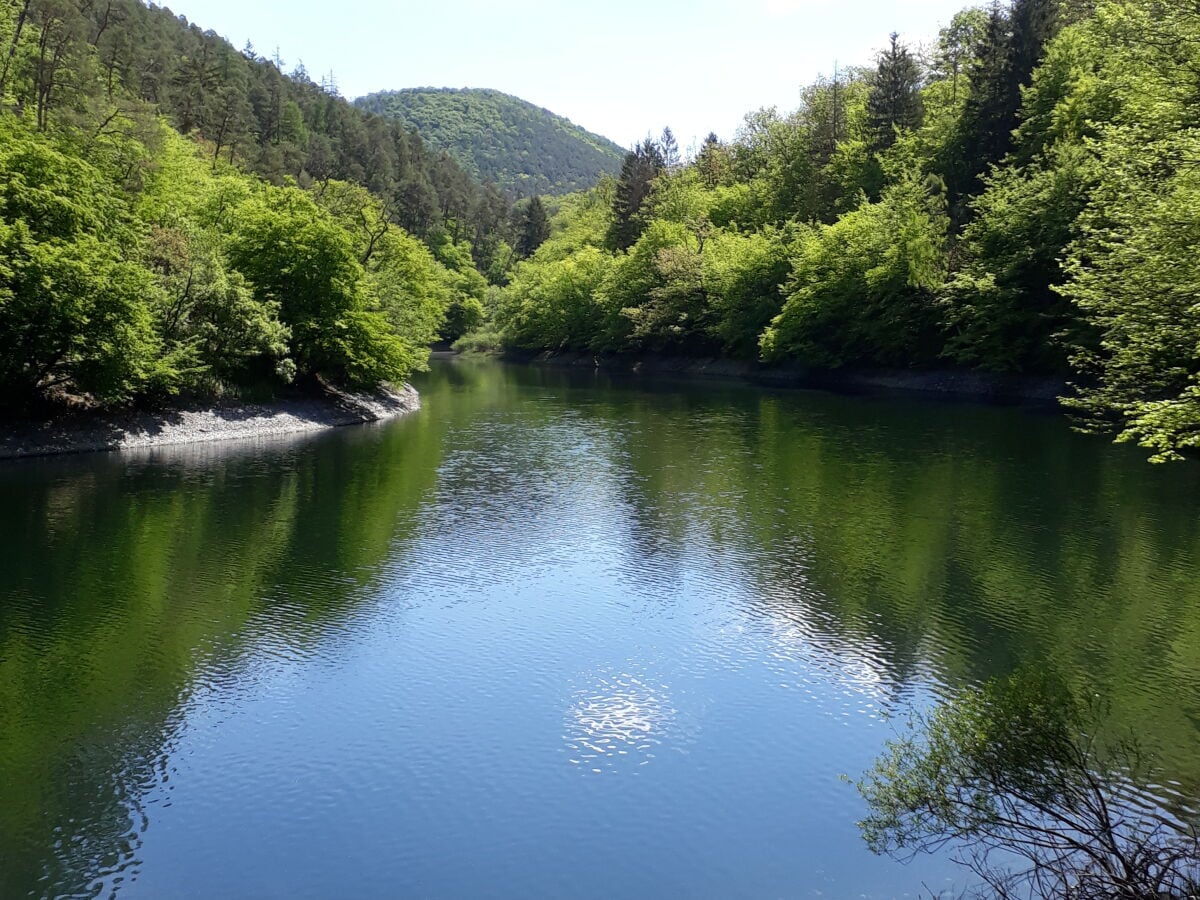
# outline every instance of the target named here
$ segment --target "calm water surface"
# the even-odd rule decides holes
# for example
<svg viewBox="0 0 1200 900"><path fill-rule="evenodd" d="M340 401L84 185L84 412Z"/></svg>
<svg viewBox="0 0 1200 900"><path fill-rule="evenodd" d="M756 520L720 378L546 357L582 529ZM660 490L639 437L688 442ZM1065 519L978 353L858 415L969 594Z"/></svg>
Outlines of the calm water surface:
<svg viewBox="0 0 1200 900"><path fill-rule="evenodd" d="M962 876L944 859L904 865L868 854L853 824L864 810L842 774L859 775L899 726L889 719L989 676L1036 664L1105 693L1117 723L1151 739L1168 766L1167 794L1200 795L1200 465L1148 467L1138 452L1072 434L1061 419L1011 410L748 389L720 383L656 385L598 375L458 363L439 365L420 381L426 410L409 420L292 440L0 464L0 896L236 897L435 896L606 897L895 897L944 887Z"/></svg>

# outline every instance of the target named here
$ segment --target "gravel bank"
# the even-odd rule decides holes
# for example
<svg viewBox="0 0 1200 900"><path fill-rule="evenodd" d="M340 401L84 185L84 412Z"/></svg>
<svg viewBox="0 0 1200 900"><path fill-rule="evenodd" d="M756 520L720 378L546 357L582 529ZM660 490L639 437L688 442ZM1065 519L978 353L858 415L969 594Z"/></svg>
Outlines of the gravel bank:
<svg viewBox="0 0 1200 900"><path fill-rule="evenodd" d="M322 396L287 399L267 404L231 404L150 412L130 412L113 414L68 416L46 422L0 426L0 459L137 448L242 439L307 432L398 417L420 409L420 397L415 389L408 385L398 390L381 390L367 394L332 393Z"/></svg>

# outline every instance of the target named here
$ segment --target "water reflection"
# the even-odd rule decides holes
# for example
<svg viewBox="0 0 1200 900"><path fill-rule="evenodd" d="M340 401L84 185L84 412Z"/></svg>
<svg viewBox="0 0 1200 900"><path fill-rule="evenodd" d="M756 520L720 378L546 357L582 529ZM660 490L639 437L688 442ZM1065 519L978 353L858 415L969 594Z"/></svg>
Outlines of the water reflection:
<svg viewBox="0 0 1200 900"><path fill-rule="evenodd" d="M239 691L250 669L278 653L296 657L314 654L322 636L367 597L377 569L412 522L404 517L436 471L438 442L418 425L389 431L363 429L357 435L163 450L0 465L0 492L5 499L0 539L7 552L0 574L0 872L0 896L98 894L119 888L135 859L151 817L147 795L170 782L172 750L194 696Z"/></svg>
<svg viewBox="0 0 1200 900"><path fill-rule="evenodd" d="M984 882L973 896L1017 896L1050 900L1063 897L1096 898L1131 897L1192 898L1200 891L1200 834L1186 816L1173 815L1163 804L1150 802L1143 786L1155 782L1156 765L1139 749L1136 738L1121 733L1113 738L1104 707L1092 697L1078 694L1043 668L1032 668L970 688L914 721L911 732L892 744L857 786L870 807L861 827L871 849L900 858L950 848L961 865Z"/></svg>
<svg viewBox="0 0 1200 900"><path fill-rule="evenodd" d="M1195 777L1200 709L1200 520L1193 514L1200 483L1195 467L1158 468L1134 465L1134 454L1070 433L1057 417L965 406L747 391L708 385L703 391L643 390L608 407L594 402L582 408L600 418L632 418L640 428L619 431L627 440L615 459L631 520L629 556L678 573L701 546L710 559L727 560L755 589L738 593L758 612L865 652L883 682L900 685L937 679L949 685L977 682L1030 659L1049 659L1110 692L1127 725L1162 736L1168 754Z"/></svg>
<svg viewBox="0 0 1200 900"><path fill-rule="evenodd" d="M821 883L833 894L887 895L943 872L895 871L864 857L852 824L857 810L836 775L863 767L887 735L884 716L1030 662L1053 664L1068 679L1104 690L1118 725L1155 737L1177 794L1200 797L1200 480L1197 467L1149 468L1137 455L1071 434L1059 419L1011 411L703 385L631 384L600 374L457 364L437 367L423 382L424 412L409 420L293 441L0 464L0 861L0 896L262 891L480 894L497 884L589 896L588 877L621 893L793 895ZM597 822L611 826L600 844L586 837Z"/></svg>

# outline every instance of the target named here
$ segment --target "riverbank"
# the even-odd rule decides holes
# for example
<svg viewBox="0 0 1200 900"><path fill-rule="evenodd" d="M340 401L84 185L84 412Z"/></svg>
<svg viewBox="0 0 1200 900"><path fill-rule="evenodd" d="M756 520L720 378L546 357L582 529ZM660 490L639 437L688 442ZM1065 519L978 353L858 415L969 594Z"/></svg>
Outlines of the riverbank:
<svg viewBox="0 0 1200 900"><path fill-rule="evenodd" d="M115 413L68 414L43 422L20 423L0 429L0 459L115 450L257 438L316 431L395 418L419 410L421 398L415 389L407 385L395 390L382 389L367 393L328 392L321 395L298 396L260 404L230 403L154 411L127 411Z"/></svg>
<svg viewBox="0 0 1200 900"><path fill-rule="evenodd" d="M1061 397L1069 393L1069 385L1062 379L957 370L922 371L898 369L859 370L825 370L797 365L774 365L719 358L700 358L650 354L633 355L603 354L576 351L539 353L507 351L499 356L505 361L539 365L591 368L639 375L732 378L770 386L826 390L841 393L922 395L1000 404L1057 407Z"/></svg>

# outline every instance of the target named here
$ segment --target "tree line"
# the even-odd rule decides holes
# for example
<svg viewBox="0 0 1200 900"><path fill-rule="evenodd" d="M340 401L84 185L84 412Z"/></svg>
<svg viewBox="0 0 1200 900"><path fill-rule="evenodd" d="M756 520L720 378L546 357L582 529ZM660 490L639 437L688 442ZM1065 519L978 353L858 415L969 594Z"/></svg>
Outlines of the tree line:
<svg viewBox="0 0 1200 900"><path fill-rule="evenodd" d="M286 75L281 58L265 59L248 46L240 52L217 36L140 0L21 0L0 5L0 306L0 406L24 408L52 399L104 404L195 395L265 394L295 380L361 386L402 379L424 363L431 342L458 337L478 321L489 278L497 281L546 226L540 200L524 201L516 208L495 186L477 184L459 165L395 122L357 110L339 95L332 75L314 83L301 64Z"/></svg>
<svg viewBox="0 0 1200 900"><path fill-rule="evenodd" d="M800 108L784 116L772 108L750 114L729 144L710 136L685 164L669 132L630 151L618 178L561 202L548 239L489 302L488 320L466 346L722 355L823 367L964 367L1067 378L1072 388L1065 401L1084 428L1115 433L1152 450L1154 460L1174 459L1200 442L1200 258L1194 251L1200 226L1200 14L1183 4L1152 0L1017 0L959 12L928 51L917 52L893 34L873 66L840 70L804 89Z"/></svg>

